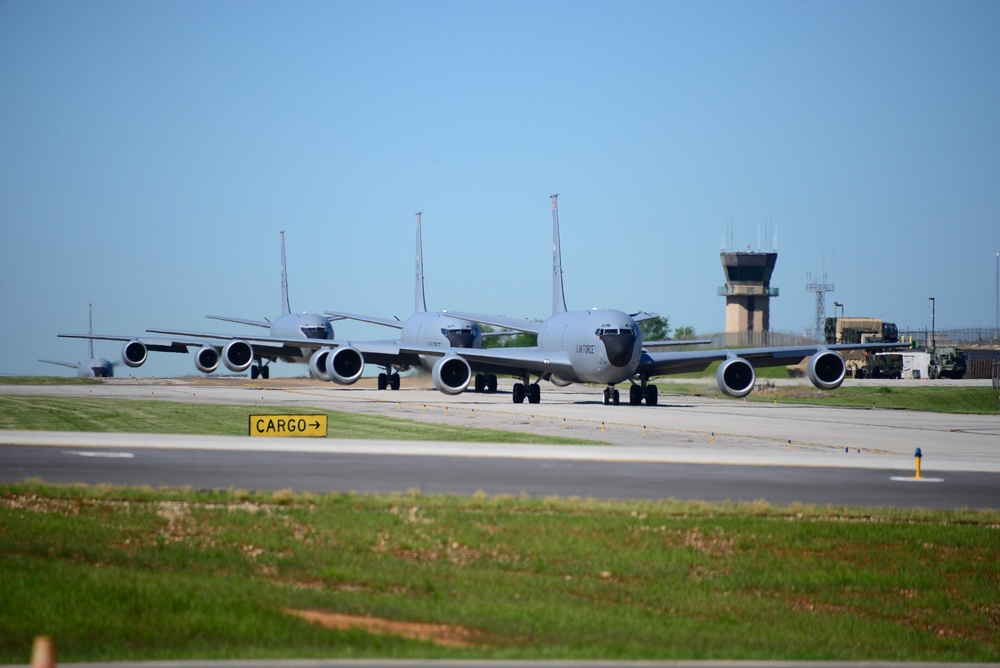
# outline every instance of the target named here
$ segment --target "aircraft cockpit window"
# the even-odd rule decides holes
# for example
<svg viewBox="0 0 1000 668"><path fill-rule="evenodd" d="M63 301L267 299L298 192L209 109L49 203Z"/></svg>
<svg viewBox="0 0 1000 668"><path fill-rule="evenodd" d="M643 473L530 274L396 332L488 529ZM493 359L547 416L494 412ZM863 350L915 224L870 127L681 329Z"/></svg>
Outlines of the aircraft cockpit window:
<svg viewBox="0 0 1000 668"><path fill-rule="evenodd" d="M328 332L329 328L328 326L314 325L307 325L300 327L300 330L306 338L313 339L324 339L328 338Z"/></svg>
<svg viewBox="0 0 1000 668"><path fill-rule="evenodd" d="M619 328L607 327L602 327L597 330L596 334L599 336L615 336L624 333L626 333L631 330L627 329L623 330Z"/></svg>
<svg viewBox="0 0 1000 668"><path fill-rule="evenodd" d="M475 332L473 328L442 328L441 331L444 336L457 335L475 335Z"/></svg>

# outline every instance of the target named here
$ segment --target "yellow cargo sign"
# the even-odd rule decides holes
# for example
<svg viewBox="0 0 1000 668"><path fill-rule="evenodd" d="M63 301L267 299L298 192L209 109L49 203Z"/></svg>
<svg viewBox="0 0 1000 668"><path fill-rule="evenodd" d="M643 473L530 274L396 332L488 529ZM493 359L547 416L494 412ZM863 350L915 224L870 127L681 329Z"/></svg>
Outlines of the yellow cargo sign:
<svg viewBox="0 0 1000 668"><path fill-rule="evenodd" d="M296 437L327 437L327 415L249 415L249 436Z"/></svg>

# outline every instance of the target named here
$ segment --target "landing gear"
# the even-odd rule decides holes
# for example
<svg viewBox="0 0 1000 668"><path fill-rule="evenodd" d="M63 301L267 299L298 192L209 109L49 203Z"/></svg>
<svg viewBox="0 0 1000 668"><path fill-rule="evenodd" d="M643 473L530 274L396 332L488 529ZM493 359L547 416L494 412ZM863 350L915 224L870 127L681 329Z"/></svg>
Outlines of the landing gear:
<svg viewBox="0 0 1000 668"><path fill-rule="evenodd" d="M522 383L515 383L513 387L512 397L514 403L521 404L526 397L531 405L540 403L540 387L538 383L530 383L528 375L526 375Z"/></svg>
<svg viewBox="0 0 1000 668"><path fill-rule="evenodd" d="M394 391L399 389L400 385L400 377L398 373L393 372L391 373L380 373L378 377L377 384L378 390L382 390L389 389Z"/></svg>
<svg viewBox="0 0 1000 668"><path fill-rule="evenodd" d="M612 386L608 386L604 391L604 405L612 404L616 406L620 404L620 396L619 391Z"/></svg>
<svg viewBox="0 0 1000 668"><path fill-rule="evenodd" d="M480 392L495 393L497 390L497 378L495 374L477 374L475 380L475 391Z"/></svg>
<svg viewBox="0 0 1000 668"><path fill-rule="evenodd" d="M255 365L251 366L251 379L256 379L259 377L263 379L269 379L269 366L265 364L259 362Z"/></svg>
<svg viewBox="0 0 1000 668"><path fill-rule="evenodd" d="M655 406L658 402L658 391L656 385L647 385L645 379L641 385L634 384L630 387L629 400L630 405L636 406L641 404L645 399L647 406Z"/></svg>
<svg viewBox="0 0 1000 668"><path fill-rule="evenodd" d="M645 397L647 406L656 406L658 402L658 390L656 385L650 385L645 388Z"/></svg>

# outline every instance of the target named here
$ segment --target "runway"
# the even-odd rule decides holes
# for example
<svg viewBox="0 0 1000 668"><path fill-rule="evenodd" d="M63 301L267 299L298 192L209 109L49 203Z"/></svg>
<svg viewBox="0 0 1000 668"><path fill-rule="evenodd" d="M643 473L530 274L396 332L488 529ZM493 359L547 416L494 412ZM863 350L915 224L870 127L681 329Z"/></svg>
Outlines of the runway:
<svg viewBox="0 0 1000 668"><path fill-rule="evenodd" d="M359 387L343 388L303 382L185 381L121 381L91 386L1 386L0 393L130 398L234 404L307 407L382 414L411 419L592 439L606 445L571 446L337 440L332 420L328 439L264 439L123 434L32 432L0 432L0 478L7 481L39 477L49 481L311 491L402 492L578 496L599 498L688 499L874 506L1000 508L1000 417L946 415L879 410L856 410L737 402L705 397L662 396L658 407L603 406L598 389L546 387L541 405L513 405L508 394L446 396L422 387L390 392ZM914 449L923 449L923 479L914 481Z"/></svg>

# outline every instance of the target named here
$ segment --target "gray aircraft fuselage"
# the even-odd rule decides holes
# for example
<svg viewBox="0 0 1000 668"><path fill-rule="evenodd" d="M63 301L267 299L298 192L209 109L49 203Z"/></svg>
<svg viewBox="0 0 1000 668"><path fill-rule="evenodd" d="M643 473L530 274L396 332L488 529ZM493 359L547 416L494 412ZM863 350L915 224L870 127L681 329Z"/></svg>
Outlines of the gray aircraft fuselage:
<svg viewBox="0 0 1000 668"><path fill-rule="evenodd" d="M538 351L543 352L565 351L571 361L573 374L553 375L552 382L561 385L577 382L581 383L612 384L623 382L633 376L642 352L642 341L639 329L633 318L622 311L607 309L596 309L584 311L569 311L552 315L544 321L538 333Z"/></svg>
<svg viewBox="0 0 1000 668"><path fill-rule="evenodd" d="M467 320L456 318L445 313L427 311L414 313L403 324L400 334L400 341L403 345L422 346L446 349L451 348L482 348L482 337L478 324ZM420 355L419 359L423 368L430 370L439 357Z"/></svg>
<svg viewBox="0 0 1000 668"><path fill-rule="evenodd" d="M334 340L334 331L328 319L320 315L311 313L286 313L275 319L270 327L270 337L277 339L291 339L302 338L314 340ZM292 363L306 361L310 358L314 351L310 348L302 348L300 357L280 357L281 361Z"/></svg>

